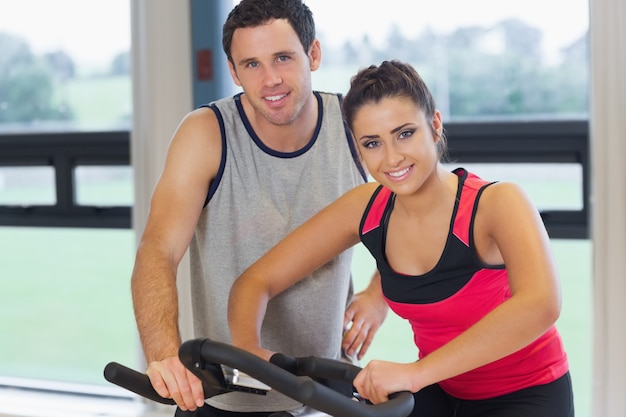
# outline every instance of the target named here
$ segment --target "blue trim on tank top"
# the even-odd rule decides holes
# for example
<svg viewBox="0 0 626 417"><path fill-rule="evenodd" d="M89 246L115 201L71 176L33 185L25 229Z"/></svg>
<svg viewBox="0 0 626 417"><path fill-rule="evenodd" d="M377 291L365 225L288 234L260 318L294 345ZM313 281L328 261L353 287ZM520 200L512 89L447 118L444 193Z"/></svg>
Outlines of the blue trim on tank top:
<svg viewBox="0 0 626 417"><path fill-rule="evenodd" d="M256 145L264 152L272 156L282 158L292 158L297 157L305 153L315 144L322 126L323 112L323 108L322 99L318 92L313 92L317 100L318 110L318 117L314 133L308 143L302 148L294 152L280 152L270 148L264 144L253 129L244 110L240 99L243 93L239 93L233 97L238 111L245 128Z"/></svg>

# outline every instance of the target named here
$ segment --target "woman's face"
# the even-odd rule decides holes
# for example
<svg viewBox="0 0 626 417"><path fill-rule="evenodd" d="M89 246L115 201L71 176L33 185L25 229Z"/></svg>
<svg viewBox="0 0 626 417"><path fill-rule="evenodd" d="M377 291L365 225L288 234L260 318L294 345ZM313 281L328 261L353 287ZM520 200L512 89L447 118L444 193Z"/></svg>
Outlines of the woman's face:
<svg viewBox="0 0 626 417"><path fill-rule="evenodd" d="M352 126L355 139L363 162L374 179L398 194L414 194L430 175L435 172L439 157L437 143L439 139L442 126L440 113L436 112L432 119L428 120L423 110L407 97L387 97L376 103L372 102L363 106L356 112Z"/></svg>

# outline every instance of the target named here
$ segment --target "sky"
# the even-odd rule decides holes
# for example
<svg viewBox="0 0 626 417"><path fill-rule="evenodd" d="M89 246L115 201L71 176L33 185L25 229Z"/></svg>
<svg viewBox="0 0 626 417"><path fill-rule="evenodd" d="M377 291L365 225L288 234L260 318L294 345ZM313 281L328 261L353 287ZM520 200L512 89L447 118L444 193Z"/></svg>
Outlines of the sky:
<svg viewBox="0 0 626 417"><path fill-rule="evenodd" d="M63 49L75 59L89 65L109 65L112 57L121 52L127 51L130 46L130 0L0 0L0 32L7 32L24 37L29 43L36 54Z"/></svg>
<svg viewBox="0 0 626 417"><path fill-rule="evenodd" d="M516 17L543 30L546 49L555 50L576 40L585 33L588 26L588 0L382 0L385 7L373 7L372 2L360 0L305 0L314 13L319 34L324 34L324 41L334 46L343 44L346 39L360 40L366 31L373 42L377 44L377 37L385 38L389 30L389 22L394 22L406 36L419 35L427 26L437 33L449 33L457 27L465 25L480 25L489 26L508 17ZM115 54L128 50L130 46L130 0L0 0L0 30L26 37L36 53L63 49L77 61L90 65L107 65ZM211 1L231 1L227 0L206 0Z"/></svg>
<svg viewBox="0 0 626 417"><path fill-rule="evenodd" d="M347 37L357 39L362 37L364 31L386 35L389 28L381 25L382 21L394 21L406 36L418 35L428 26L436 33L446 34L461 26L481 25L489 26L504 19L516 17L543 30L547 48L555 48L568 44L582 36L588 27L588 0L398 0L382 0L384 7L373 8L370 2L359 0L305 0L314 13L318 29L325 32L330 31L338 36L328 37L327 42L339 41ZM336 8L342 8L339 13Z"/></svg>

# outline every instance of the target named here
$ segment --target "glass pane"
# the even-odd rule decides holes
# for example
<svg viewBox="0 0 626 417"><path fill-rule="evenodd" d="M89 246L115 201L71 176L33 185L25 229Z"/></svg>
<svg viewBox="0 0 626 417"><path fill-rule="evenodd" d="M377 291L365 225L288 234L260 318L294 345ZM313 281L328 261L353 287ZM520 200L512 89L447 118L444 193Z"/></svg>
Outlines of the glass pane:
<svg viewBox="0 0 626 417"><path fill-rule="evenodd" d="M583 172L582 165L574 163L480 163L464 163L462 164L445 164L450 170L460 166L478 175L483 179L513 182L521 186L529 195L533 202L539 210L583 210Z"/></svg>
<svg viewBox="0 0 626 417"><path fill-rule="evenodd" d="M133 188L132 168L128 166L77 166L74 171L76 194L76 203L80 205L105 206L132 206L134 201Z"/></svg>
<svg viewBox="0 0 626 417"><path fill-rule="evenodd" d="M582 118L588 114L587 57L588 0L569 0L509 2L496 0L416 2L401 0L387 0L380 7L364 7L361 0L342 0L340 9L354 13L337 13L337 1L308 1L315 16L323 53L322 69L314 73L314 85L316 89L346 92L349 85L349 78L360 68L389 59L399 59L413 64L432 90L445 120L523 118Z"/></svg>
<svg viewBox="0 0 626 417"><path fill-rule="evenodd" d="M52 205L56 204L56 199L55 172L53 167L44 166L34 167L4 167L0 166L0 205L18 206L41 205Z"/></svg>
<svg viewBox="0 0 626 417"><path fill-rule="evenodd" d="M101 375L106 363L113 360L132 365L137 359L135 328L130 296L130 281L134 252L134 233L130 230L28 228L0 227L0 251L2 258L0 265L0 316L6 319L0 320L0 375L4 376L101 385L108 385Z"/></svg>
<svg viewBox="0 0 626 417"><path fill-rule="evenodd" d="M130 69L130 0L24 0L8 2L4 0L0 20L0 130L51 129L128 129L132 115Z"/></svg>
<svg viewBox="0 0 626 417"><path fill-rule="evenodd" d="M592 345L593 336L592 331L592 246L590 240L551 240L552 247L560 275L563 299L563 306L557 326L562 336L569 360L574 388L576 415L582 417L591 417L592 381ZM380 329L362 363L366 364L370 359L381 359L399 362L411 362L417 358L417 350L413 341L411 329L407 322L390 311L383 325ZM355 290L365 288L375 267L373 259L363 245L359 244L356 248L353 264L353 275L355 279Z"/></svg>

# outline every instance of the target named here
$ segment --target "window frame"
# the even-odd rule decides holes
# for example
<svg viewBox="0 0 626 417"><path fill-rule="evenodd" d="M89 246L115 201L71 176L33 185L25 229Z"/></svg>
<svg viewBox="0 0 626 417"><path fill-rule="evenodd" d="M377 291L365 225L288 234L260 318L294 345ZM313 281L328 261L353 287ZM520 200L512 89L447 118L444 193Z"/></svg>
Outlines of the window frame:
<svg viewBox="0 0 626 417"><path fill-rule="evenodd" d="M56 203L52 205L0 205L0 226L66 227L99 228L131 228L131 206L102 206L77 204L74 169L79 166L130 166L130 131L106 131L104 132L37 132L0 134L0 167L23 167L52 166L55 173L55 187Z"/></svg>
<svg viewBox="0 0 626 417"><path fill-rule="evenodd" d="M101 207L76 204L74 170L78 166L92 165L107 166L130 166L130 131L110 131L105 132L49 132L8 134L0 135L0 166L53 166L55 173L57 203L53 205L0 206L0 226L69 227L100 228L131 228L132 206ZM578 163L583 167L583 206L581 210L544 210L541 215L551 238L589 239L590 199L589 127L587 121L513 121L449 122L445 127L448 143L450 161L457 163L500 163L504 162L531 163Z"/></svg>

